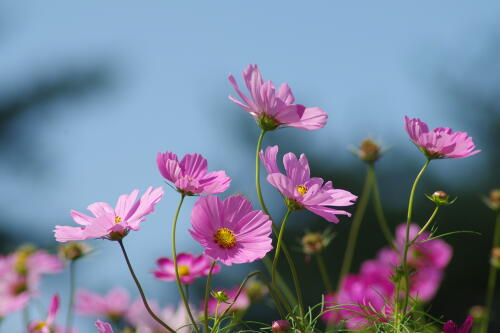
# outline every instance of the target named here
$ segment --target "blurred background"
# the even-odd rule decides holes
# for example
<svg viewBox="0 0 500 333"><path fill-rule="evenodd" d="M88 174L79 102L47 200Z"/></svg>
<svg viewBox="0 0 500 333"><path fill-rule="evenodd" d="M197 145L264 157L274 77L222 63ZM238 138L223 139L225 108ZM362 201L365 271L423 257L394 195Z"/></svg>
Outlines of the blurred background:
<svg viewBox="0 0 500 333"><path fill-rule="evenodd" d="M72 224L69 209L85 210L86 205L99 200L114 203L119 194L164 184L155 164L156 152L170 150L180 155L199 151L209 160L209 170L224 169L234 179L227 195L237 192L247 195L257 204L254 188L254 149L259 131L251 117L226 98L234 93L226 77L231 72L240 80L242 70L250 63L259 64L265 79L290 83L298 103L323 108L331 116L325 129L312 132L290 129L276 131L266 136L264 145L279 144L281 152L307 153L314 174L334 181L335 186L360 194L365 171L364 166L347 148L370 136L391 148L377 165L382 198L391 227L403 222L410 185L424 161L417 149L409 142L403 127L403 115L421 118L433 128L442 125L469 132L482 153L468 159L435 161L420 186L414 220L422 223L434 208L422 195L440 189L460 198L454 206L443 209L438 218L440 231L475 230L483 235L458 234L448 238L455 252L441 288L430 309L434 315L462 322L471 306L483 303L494 219L494 215L481 201L492 188L499 187L500 133L500 1L421 1L414 3L391 1L358 3L281 1L151 2L124 5L123 1L48 2L4 1L0 3L0 252L9 252L25 242L56 249L52 231L55 224ZM170 255L169 231L178 195L165 185L166 196L139 232L131 233L124 241L149 297L165 304L179 302L174 284L155 281L151 273L157 257ZM89 242L97 252L78 263L78 280L80 286L103 293L116 285L126 287L134 297L138 296L116 243L98 240ZM385 244L370 207L362 226L353 271L357 271L361 261L371 258ZM337 234L326 256L331 276L337 278L351 220L344 218L333 230ZM303 254L295 252L310 305L319 302L320 278L315 266L305 262ZM291 216L287 238L299 239L306 228L322 231L328 224L307 212ZM42 300L45 305L53 293L60 293L65 307L68 294L67 273L44 278ZM195 200L190 198L182 211L178 235L180 251L201 251L188 234L189 212ZM223 274L216 275L214 286L235 286L254 266L223 267ZM262 185L272 213L278 218L284 209L278 194L267 184ZM2 325L1 332L21 332L21 315L12 315ZM93 319L77 318L80 332L94 332ZM254 307L249 317L270 320L265 307ZM492 332L500 331L500 299L495 300L496 318Z"/></svg>

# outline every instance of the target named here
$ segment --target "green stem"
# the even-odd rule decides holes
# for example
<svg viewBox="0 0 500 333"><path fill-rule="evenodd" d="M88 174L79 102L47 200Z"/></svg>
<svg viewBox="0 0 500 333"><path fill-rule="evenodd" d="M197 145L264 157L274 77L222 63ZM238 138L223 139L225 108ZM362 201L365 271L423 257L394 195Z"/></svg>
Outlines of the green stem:
<svg viewBox="0 0 500 333"><path fill-rule="evenodd" d="M119 244L125 259L130 272L133 279L138 289L142 299L144 305L146 309L152 318L156 321L163 327L169 331L173 333L175 333L175 330L174 330L164 322L153 312L148 303L145 295L141 285L132 267L131 263L129 259L122 240L117 241Z"/></svg>
<svg viewBox="0 0 500 333"><path fill-rule="evenodd" d="M262 130L258 139L256 151L255 166L255 171L256 169L255 176L256 188L257 194L260 204L261 207L264 212L265 213L270 216L269 212L265 204L262 194L260 183L260 161L259 154L260 152L263 139L266 132L265 130Z"/></svg>
<svg viewBox="0 0 500 333"><path fill-rule="evenodd" d="M408 249L410 244L409 239L410 227L412 218L413 206L414 197L416 188L422 176L426 170L431 160L428 158L426 162L418 174L413 184L410 194L408 206L406 231L405 236L405 243L402 260L402 268L404 276L405 284L404 286L405 290L405 294L403 300L402 306L400 309L403 313L403 317L405 316L407 308L409 296L409 274L407 265L407 261Z"/></svg>
<svg viewBox="0 0 500 333"><path fill-rule="evenodd" d="M200 330L196 321L194 318L190 309L188 301L183 289L178 269L177 257L176 246L176 228L179 215L185 196L182 192L181 198L176 211L173 222L172 227L172 234L171 236L173 261L174 263L174 267L176 278L176 282L179 292L184 304L191 322L196 332L200 333Z"/></svg>
<svg viewBox="0 0 500 333"><path fill-rule="evenodd" d="M283 218L282 221L279 233L276 247L275 252L272 268L272 283L275 288L276 288L276 273L277 265L280 253L281 245L282 240L286 223L288 218L292 211L291 209L288 209Z"/></svg>
<svg viewBox="0 0 500 333"><path fill-rule="evenodd" d="M331 281L325 264L324 259L321 253L317 253L315 256L317 261L318 266L324 285L326 289L329 293L333 292L333 286Z"/></svg>
<svg viewBox="0 0 500 333"><path fill-rule="evenodd" d="M212 274L214 268L216 264L216 261L213 261L207 278L205 290L204 309L204 322L205 332L208 333L209 331L209 325L208 306L208 300L209 302L211 284Z"/></svg>
<svg viewBox="0 0 500 333"><path fill-rule="evenodd" d="M495 287L497 276L497 270L499 269L492 265L490 266L487 291L486 295L485 310L485 316L483 320L482 331L484 333L488 332L489 320L492 306L495 293ZM500 213L498 213L496 218L496 222L492 247L494 248L500 246Z"/></svg>
<svg viewBox="0 0 500 333"><path fill-rule="evenodd" d="M70 286L69 296L68 309L66 321L66 329L67 333L72 331L73 321L73 315L74 301L76 282L76 262L75 260L71 260L69 264Z"/></svg>
<svg viewBox="0 0 500 333"><path fill-rule="evenodd" d="M387 241L390 246L394 248L395 247L393 237L389 227L384 213L379 191L377 179L374 167L371 163L368 167L370 172L372 173L373 180L372 191L372 199L376 216L383 234Z"/></svg>
<svg viewBox="0 0 500 333"><path fill-rule="evenodd" d="M338 284L338 290L340 290L343 278L349 273L351 266L356 245L358 235L362 220L364 216L367 206L372 185L373 173L368 169L365 179L365 181L359 202L355 212L350 231L347 244L346 250L342 264Z"/></svg>
<svg viewBox="0 0 500 333"><path fill-rule="evenodd" d="M410 246L421 236L433 221L440 207L441 206L437 205L436 206L432 214L428 220L425 224L417 234L414 238L414 239L410 241Z"/></svg>
<svg viewBox="0 0 500 333"><path fill-rule="evenodd" d="M284 281L280 274L277 274L276 277L277 281L277 284L283 288L283 291L278 288L274 289L274 286L273 288L281 301L285 307L286 307L288 312L292 311L289 303L288 300L291 300L290 303L295 304L297 303L293 295ZM267 255L264 259L264 264L270 276L272 273L272 262Z"/></svg>

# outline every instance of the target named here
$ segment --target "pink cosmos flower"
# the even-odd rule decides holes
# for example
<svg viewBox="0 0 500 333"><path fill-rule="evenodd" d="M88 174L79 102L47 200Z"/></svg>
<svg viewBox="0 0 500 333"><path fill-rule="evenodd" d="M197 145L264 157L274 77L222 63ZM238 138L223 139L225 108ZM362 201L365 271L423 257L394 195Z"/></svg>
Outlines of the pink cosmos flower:
<svg viewBox="0 0 500 333"><path fill-rule="evenodd" d="M224 192L230 185L231 180L224 171L219 171L207 172L208 166L207 160L201 154L186 154L179 163L177 155L171 152L157 153L157 163L159 170L163 177L174 184L178 191L186 195L205 194L215 194Z"/></svg>
<svg viewBox="0 0 500 333"><path fill-rule="evenodd" d="M131 230L137 231L140 227L140 223L145 221L145 216L153 212L155 206L163 196L163 191L161 187L155 188L149 187L140 199L136 201L139 190L133 190L130 195L125 194L120 196L114 209L107 203L101 202L97 202L88 206L88 210L93 214L93 218L77 211L72 210L71 215L74 221L83 227L61 226L57 225L54 231L56 240L60 242L64 242L89 239L94 238L103 238L111 240L121 240Z"/></svg>
<svg viewBox="0 0 500 333"><path fill-rule="evenodd" d="M271 81L264 82L257 65L249 65L243 73L243 79L250 94L250 98L243 94L238 85L233 75L229 75L229 81L243 102L232 96L228 98L250 114L264 130L273 130L279 127L284 126L293 127L306 130L315 130L324 127L327 121L328 116L324 111L317 107L308 107L298 104L294 104L295 98L287 84L282 84L277 91Z"/></svg>
<svg viewBox="0 0 500 333"><path fill-rule="evenodd" d="M272 221L261 210L253 210L252 205L249 200L241 196L235 195L222 200L214 196L201 197L196 203L192 211L191 218L192 229L189 231L194 239L200 243L205 249L205 255L226 265L250 262L263 258L272 248L272 241L270 237Z"/></svg>
<svg viewBox="0 0 500 333"><path fill-rule="evenodd" d="M44 321L35 321L29 324L28 329L29 333L50 333L54 331L53 324L56 316L59 309L59 296L55 295L52 299L49 309L47 317Z"/></svg>
<svg viewBox="0 0 500 333"><path fill-rule="evenodd" d="M109 323L100 321L101 320L97 320L95 323L95 325L98 331L98 333L114 333L114 332L111 325Z"/></svg>
<svg viewBox="0 0 500 333"><path fill-rule="evenodd" d="M203 276L208 276L212 262L208 257L202 254L198 256L186 253L178 253L177 258L178 270L181 282L185 284L190 284L194 282L196 278ZM166 281L175 281L176 279L174 264L173 260L169 258L161 258L157 260L158 269L153 272L156 278ZM212 274L218 273L220 269L220 265L215 265Z"/></svg>
<svg viewBox="0 0 500 333"><path fill-rule="evenodd" d="M464 322L460 327L457 327L455 323L451 320L446 322L443 327L443 333L469 333L472 327L473 322L473 318L469 315L466 320Z"/></svg>
<svg viewBox="0 0 500 333"><path fill-rule="evenodd" d="M283 196L287 199L288 206L294 209L305 208L331 222L338 223L339 219L336 215L343 215L352 216L347 211L330 208L327 206L351 206L358 197L347 191L340 189L334 189L331 181L324 183L323 178L313 177L311 179L309 165L306 156L302 153L298 159L293 153L286 153L283 158L283 163L285 168L286 174L281 173L277 165L276 157L278 152L278 146L272 146L266 148L265 152L261 151L260 156L268 173L267 179L269 183L279 190Z"/></svg>
<svg viewBox="0 0 500 333"><path fill-rule="evenodd" d="M184 304L179 304L177 308L171 306L167 306L160 311L158 305L153 301L148 302L154 312L159 314L159 318L179 333L191 333L191 327L192 328L190 320ZM127 313L126 319L129 324L136 328L137 331L143 333L156 333L165 332L165 328L153 319L147 311L144 306L140 298L132 303ZM193 305L189 307L193 310Z"/></svg>
<svg viewBox="0 0 500 333"><path fill-rule="evenodd" d="M112 320L115 320L123 317L126 313L130 304L130 300L128 292L120 288L114 288L104 296L81 288L76 294L75 310L81 315L85 316L100 317L106 317Z"/></svg>
<svg viewBox="0 0 500 333"><path fill-rule="evenodd" d="M480 150L474 150L475 146L471 137L470 138L466 132L454 132L449 128L439 127L429 132L428 126L418 118L414 118L410 119L405 116L405 121L406 131L415 145L430 159L453 158L465 158L476 154L480 152Z"/></svg>
<svg viewBox="0 0 500 333"><path fill-rule="evenodd" d="M250 305L250 299L243 290L236 298L238 293L239 287L235 287L229 290L221 290L226 294L228 298L226 302L221 302L217 310L219 317L232 303L232 305L228 313L231 313L239 311L243 311L247 309ZM215 316L218 301L212 296L211 296L208 302L208 312L211 316Z"/></svg>

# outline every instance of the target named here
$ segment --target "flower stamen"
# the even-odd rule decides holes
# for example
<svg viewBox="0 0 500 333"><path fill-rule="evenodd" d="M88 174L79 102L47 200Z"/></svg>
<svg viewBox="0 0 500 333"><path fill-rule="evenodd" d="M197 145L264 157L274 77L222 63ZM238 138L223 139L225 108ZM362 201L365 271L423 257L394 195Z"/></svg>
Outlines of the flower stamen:
<svg viewBox="0 0 500 333"><path fill-rule="evenodd" d="M115 216L115 224L117 224L121 222L122 220L119 216Z"/></svg>
<svg viewBox="0 0 500 333"><path fill-rule="evenodd" d="M308 189L306 185L302 184L301 185L297 185L296 188L300 195L303 195L307 193Z"/></svg>
<svg viewBox="0 0 500 333"><path fill-rule="evenodd" d="M183 265L179 265L181 266L178 266L178 272L179 276L184 277L182 276L186 276L190 274L190 270L188 266Z"/></svg>
<svg viewBox="0 0 500 333"><path fill-rule="evenodd" d="M219 228L214 235L214 241L221 247L227 249L229 249L235 246L236 242L236 238L233 231L227 228Z"/></svg>

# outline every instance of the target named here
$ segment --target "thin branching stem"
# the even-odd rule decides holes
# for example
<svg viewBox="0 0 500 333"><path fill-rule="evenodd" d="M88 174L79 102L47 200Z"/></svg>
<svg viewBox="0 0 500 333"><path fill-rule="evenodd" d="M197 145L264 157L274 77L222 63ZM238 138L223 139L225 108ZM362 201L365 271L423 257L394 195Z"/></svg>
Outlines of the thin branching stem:
<svg viewBox="0 0 500 333"><path fill-rule="evenodd" d="M484 318L481 332L484 333L488 332L489 323L489 319L491 314L491 310L495 293L495 288L497 276L497 272L498 268L491 264L489 274L488 280L486 297L485 306L485 316ZM500 245L500 213L498 213L496 219L492 248L499 247Z"/></svg>

